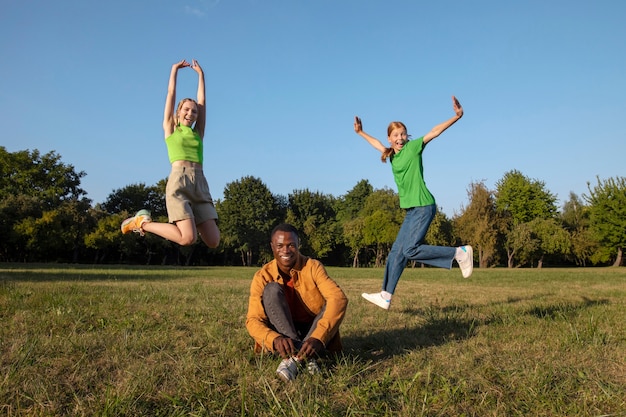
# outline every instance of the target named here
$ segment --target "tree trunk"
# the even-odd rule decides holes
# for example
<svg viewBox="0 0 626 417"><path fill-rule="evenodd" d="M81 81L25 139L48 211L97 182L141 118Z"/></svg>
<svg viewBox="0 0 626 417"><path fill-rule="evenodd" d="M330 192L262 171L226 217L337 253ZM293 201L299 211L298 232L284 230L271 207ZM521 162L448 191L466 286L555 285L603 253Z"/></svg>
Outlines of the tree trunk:
<svg viewBox="0 0 626 417"><path fill-rule="evenodd" d="M508 268L513 268L514 264L513 265L513 260L514 252L510 251L507 250L507 258Z"/></svg>
<svg viewBox="0 0 626 417"><path fill-rule="evenodd" d="M377 248L376 253L375 267L381 267L383 264L382 259L383 261L383 252L382 248Z"/></svg>
<svg viewBox="0 0 626 417"><path fill-rule="evenodd" d="M620 247L618 247L617 250L617 256L615 261L613 265L615 267L621 266L623 254L623 249Z"/></svg>
<svg viewBox="0 0 626 417"><path fill-rule="evenodd" d="M480 268L487 268L488 266L488 261L485 256L484 253L485 251L480 248L478 248L478 255L479 259L478 266Z"/></svg>

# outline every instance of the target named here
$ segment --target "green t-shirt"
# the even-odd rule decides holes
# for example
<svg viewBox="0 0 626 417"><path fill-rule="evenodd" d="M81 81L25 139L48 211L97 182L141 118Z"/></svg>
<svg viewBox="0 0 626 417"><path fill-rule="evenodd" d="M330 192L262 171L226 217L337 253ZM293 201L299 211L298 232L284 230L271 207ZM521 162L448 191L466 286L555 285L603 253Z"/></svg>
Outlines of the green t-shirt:
<svg viewBox="0 0 626 417"><path fill-rule="evenodd" d="M165 139L167 147L170 163L180 160L202 163L203 161L203 142L198 133L189 127L182 125L178 125L170 136Z"/></svg>
<svg viewBox="0 0 626 417"><path fill-rule="evenodd" d="M435 199L426 186L423 176L422 154L424 147L423 137L407 142L401 150L393 156L391 162L394 179L397 186L400 202L400 207L404 209L415 207L421 207L435 204Z"/></svg>

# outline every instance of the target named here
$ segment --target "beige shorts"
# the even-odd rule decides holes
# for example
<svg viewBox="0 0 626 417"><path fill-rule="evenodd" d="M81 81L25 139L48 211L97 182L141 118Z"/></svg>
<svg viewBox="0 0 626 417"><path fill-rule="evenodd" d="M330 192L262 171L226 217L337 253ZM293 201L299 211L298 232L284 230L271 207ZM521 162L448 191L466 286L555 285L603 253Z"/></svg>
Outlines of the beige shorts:
<svg viewBox="0 0 626 417"><path fill-rule="evenodd" d="M172 167L166 187L166 206L169 218L169 222L173 223L177 221L189 219L194 219L196 225L203 223L208 220L218 218L216 210L212 199L207 181L202 170L188 167Z"/></svg>

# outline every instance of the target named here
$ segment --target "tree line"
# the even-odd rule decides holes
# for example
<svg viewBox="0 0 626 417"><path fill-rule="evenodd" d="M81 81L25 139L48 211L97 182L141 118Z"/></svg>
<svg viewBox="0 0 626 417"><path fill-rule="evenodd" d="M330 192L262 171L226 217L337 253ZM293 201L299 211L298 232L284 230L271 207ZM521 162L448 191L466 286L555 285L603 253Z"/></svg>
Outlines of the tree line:
<svg viewBox="0 0 626 417"><path fill-rule="evenodd" d="M268 234L277 223L289 222L300 230L302 252L334 266L382 267L404 217L396 191L386 188L375 190L367 180L361 180L346 194L338 197L307 189L295 190L287 196L273 194L260 178L246 176L225 185L224 198L216 202L222 239L219 248L209 249L199 240L194 245L183 247L156 236L121 235L120 223L141 208L149 208L155 221L167 221L164 195L166 178L153 185L134 184L112 191L104 202L93 205L80 183L86 172L76 172L72 165L64 163L54 150L42 155L38 150L10 152L0 146L0 262L48 262L183 265L259 265L271 259ZM573 193L560 209L556 205L556 198L540 180L529 178L516 169L503 174L492 191L482 182L470 183L467 188L468 204L451 218L439 210L426 237L427 244L450 246L470 243L475 249L475 260L480 268L495 267L590 266L621 265L626 236L626 177L596 178L595 184L587 183L588 192L580 196Z"/></svg>

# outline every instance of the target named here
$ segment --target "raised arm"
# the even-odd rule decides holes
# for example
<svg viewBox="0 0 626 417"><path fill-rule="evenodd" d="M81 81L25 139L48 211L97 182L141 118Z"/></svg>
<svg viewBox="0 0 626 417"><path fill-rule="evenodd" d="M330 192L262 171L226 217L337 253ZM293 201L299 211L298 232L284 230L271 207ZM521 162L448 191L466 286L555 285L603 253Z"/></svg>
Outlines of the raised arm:
<svg viewBox="0 0 626 417"><path fill-rule="evenodd" d="M196 100L198 105L198 114L197 119L195 125L195 129L202 139L204 135L205 126L206 122L206 108L205 85L205 81L203 71L198 62L194 59L192 62L191 66L198 74L198 85L197 96Z"/></svg>
<svg viewBox="0 0 626 417"><path fill-rule="evenodd" d="M166 138L170 136L173 132L176 124L175 115L176 85L177 77L177 73L179 69L190 65L187 61L183 60L172 65L169 79L168 88L164 111L163 124L164 133Z"/></svg>
<svg viewBox="0 0 626 417"><path fill-rule="evenodd" d="M376 149L380 151L381 153L385 151L386 147L384 146L382 142L363 131L362 127L362 123L360 118L355 116L354 127L355 132L362 137L371 145Z"/></svg>
<svg viewBox="0 0 626 417"><path fill-rule="evenodd" d="M453 105L453 109L456 115L444 122L439 124L432 128L430 132L425 135L423 140L424 144L426 144L433 139L437 137L457 121L463 116L463 109L461 105L455 96L452 96Z"/></svg>

